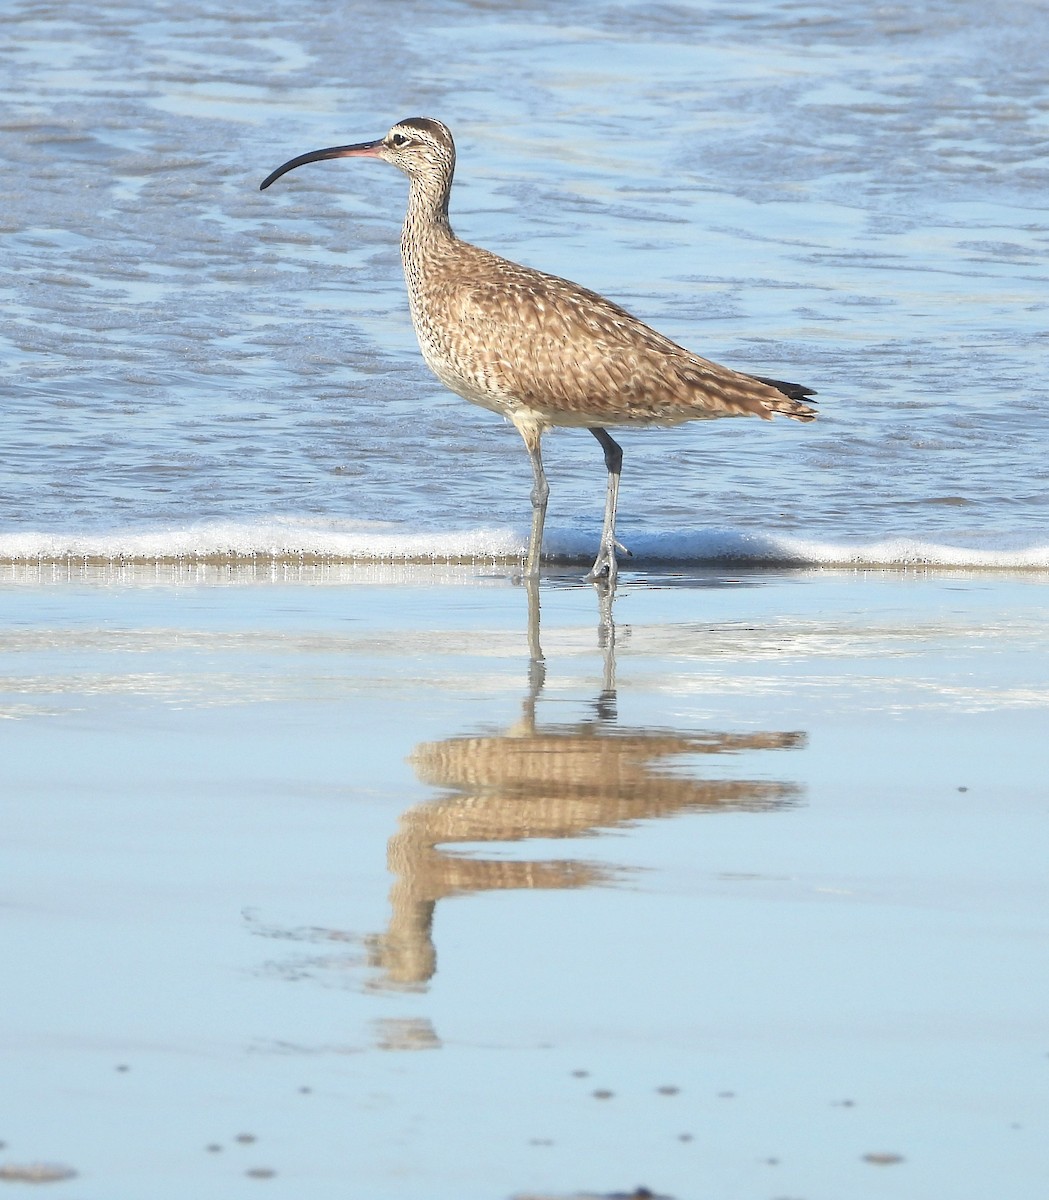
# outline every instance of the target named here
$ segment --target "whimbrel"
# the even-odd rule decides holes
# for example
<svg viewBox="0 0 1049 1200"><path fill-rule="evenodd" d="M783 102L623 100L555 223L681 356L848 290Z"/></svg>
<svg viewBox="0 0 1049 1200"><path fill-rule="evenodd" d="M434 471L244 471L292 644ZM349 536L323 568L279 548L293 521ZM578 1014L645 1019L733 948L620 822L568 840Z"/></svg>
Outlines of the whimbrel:
<svg viewBox="0 0 1049 1200"><path fill-rule="evenodd" d="M449 221L448 208L455 164L454 139L445 124L427 117L401 120L382 139L304 153L279 166L260 184L263 190L288 171L310 162L346 157L377 157L406 173L410 184L401 250L412 319L423 357L436 376L453 392L510 420L525 441L533 473L531 535L524 573L537 577L549 490L541 456L541 435L551 427L587 428L601 445L608 474L605 511L599 551L589 578L614 584L617 571L615 524L622 449L606 430L606 426L669 426L693 420L752 414L769 420L776 413L807 423L817 412L803 400L815 392L803 386L737 372L689 352L600 295L564 279L527 268L456 238Z"/></svg>

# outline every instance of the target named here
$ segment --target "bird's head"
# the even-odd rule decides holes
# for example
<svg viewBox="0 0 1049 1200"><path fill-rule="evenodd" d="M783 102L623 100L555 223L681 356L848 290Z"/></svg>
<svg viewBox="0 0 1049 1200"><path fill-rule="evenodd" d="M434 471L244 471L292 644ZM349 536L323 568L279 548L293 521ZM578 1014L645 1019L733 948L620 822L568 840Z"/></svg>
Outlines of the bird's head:
<svg viewBox="0 0 1049 1200"><path fill-rule="evenodd" d="M455 148L451 133L443 123L432 118L415 117L400 121L382 138L374 141L307 152L286 162L270 174L259 187L265 189L287 172L311 162L344 157L369 157L378 158L390 163L412 178L450 177L455 165Z"/></svg>

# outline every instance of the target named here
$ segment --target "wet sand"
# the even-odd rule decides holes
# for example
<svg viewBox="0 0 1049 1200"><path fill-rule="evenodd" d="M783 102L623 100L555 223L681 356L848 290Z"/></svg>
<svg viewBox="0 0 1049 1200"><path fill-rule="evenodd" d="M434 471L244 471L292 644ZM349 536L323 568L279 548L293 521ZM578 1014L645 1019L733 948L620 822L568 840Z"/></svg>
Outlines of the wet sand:
<svg viewBox="0 0 1049 1200"><path fill-rule="evenodd" d="M1045 573L818 571L625 577L606 631L594 591L565 575L543 581L540 665L530 660L526 593L498 569L264 566L3 568L0 576L3 1028L6 1093L0 1117L0 1171L57 1171L47 1193L92 1200L121 1196L472 1197L628 1192L640 1183L669 1196L1036 1198L1049 1172L1046 812L1049 577Z"/></svg>

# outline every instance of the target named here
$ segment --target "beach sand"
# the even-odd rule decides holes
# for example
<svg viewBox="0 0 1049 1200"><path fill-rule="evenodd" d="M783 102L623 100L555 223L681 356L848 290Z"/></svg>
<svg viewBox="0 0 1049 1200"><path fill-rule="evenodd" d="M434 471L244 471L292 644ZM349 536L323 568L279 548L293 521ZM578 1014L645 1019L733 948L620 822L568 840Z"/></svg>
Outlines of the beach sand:
<svg viewBox="0 0 1049 1200"><path fill-rule="evenodd" d="M596 591L566 576L545 580L540 596L545 673L529 662L525 592L500 569L267 565L3 567L0 576L2 823L0 886L4 1085L0 1169L75 1171L47 1193L83 1200L251 1196L468 1198L627 1192L641 1183L671 1197L1039 1198L1049 1177L1048 726L1049 574L825 570L625 576L615 605L614 637L601 637Z"/></svg>

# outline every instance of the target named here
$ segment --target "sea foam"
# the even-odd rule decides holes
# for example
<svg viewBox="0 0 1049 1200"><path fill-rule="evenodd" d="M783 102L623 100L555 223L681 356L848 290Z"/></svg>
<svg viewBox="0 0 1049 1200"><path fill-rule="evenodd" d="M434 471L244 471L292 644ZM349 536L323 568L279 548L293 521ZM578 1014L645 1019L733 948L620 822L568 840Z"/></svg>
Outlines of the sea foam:
<svg viewBox="0 0 1049 1200"><path fill-rule="evenodd" d="M176 528L122 529L82 532L33 531L0 533L0 561L9 563L86 561L91 562L301 562L514 564L523 560L527 538L525 531L503 527L417 532L393 523L276 518L255 521L198 523ZM1049 569L1049 542L1000 537L985 544L954 544L903 536L837 541L728 529L640 533L624 535L633 556L621 564L641 568L662 564L682 567L726 564L757 567L897 567L916 566L1003 569ZM554 528L548 531L544 554L550 562L587 562L597 550L595 529Z"/></svg>

